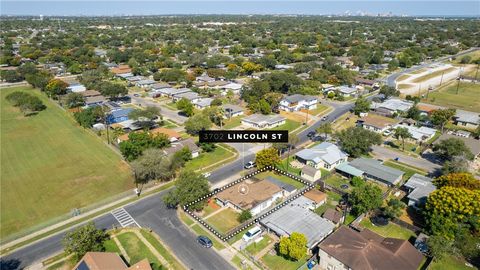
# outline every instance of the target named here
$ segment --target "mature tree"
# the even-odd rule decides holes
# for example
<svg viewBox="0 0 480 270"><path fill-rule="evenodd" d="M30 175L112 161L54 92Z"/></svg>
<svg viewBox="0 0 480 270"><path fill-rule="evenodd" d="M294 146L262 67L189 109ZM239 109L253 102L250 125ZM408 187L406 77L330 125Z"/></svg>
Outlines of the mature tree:
<svg viewBox="0 0 480 270"><path fill-rule="evenodd" d="M442 166L441 170L443 174L458 173L465 173L469 171L470 163L472 162L465 156L467 155L463 155L461 156L456 156L451 159L453 160L446 160Z"/></svg>
<svg viewBox="0 0 480 270"><path fill-rule="evenodd" d="M237 218L240 223L242 223L252 218L252 214L250 210L246 209L247 210L243 210L239 215L238 218Z"/></svg>
<svg viewBox="0 0 480 270"><path fill-rule="evenodd" d="M205 152L211 152L215 150L217 146L215 143L200 143L200 145L201 149Z"/></svg>
<svg viewBox="0 0 480 270"><path fill-rule="evenodd" d="M211 105L212 106L221 106L223 102L222 101L220 98L216 98L212 100Z"/></svg>
<svg viewBox="0 0 480 270"><path fill-rule="evenodd" d="M278 150L281 156L285 150L286 150L290 151L291 149L295 147L295 146L299 141L299 139L297 135L295 134L289 134L288 137L288 142L286 143L275 143L271 146L274 148Z"/></svg>
<svg viewBox="0 0 480 270"><path fill-rule="evenodd" d="M198 134L200 130L209 129L212 125L212 123L208 116L207 116L203 114L196 114L188 119L185 123L185 129L189 134L194 135Z"/></svg>
<svg viewBox="0 0 480 270"><path fill-rule="evenodd" d="M435 144L433 148L436 154L443 159L448 160L452 160L456 157L462 156L464 155L467 159L471 160L473 159L473 155L470 150L461 139L457 138L450 138L439 141L441 142Z"/></svg>
<svg viewBox="0 0 480 270"><path fill-rule="evenodd" d="M412 106L407 112L407 118L409 118L417 121L421 119L421 113L417 106Z"/></svg>
<svg viewBox="0 0 480 270"><path fill-rule="evenodd" d="M179 163L179 165L174 167L183 167L186 162L192 159L192 153L188 147L186 146L183 147L183 148L176 152L173 156L173 160Z"/></svg>
<svg viewBox="0 0 480 270"><path fill-rule="evenodd" d="M307 249L307 239L305 235L297 232L292 232L289 237L285 237L285 236L280 239L279 248L279 253L286 257L286 258L291 259L296 261L302 259L306 255Z"/></svg>
<svg viewBox="0 0 480 270"><path fill-rule="evenodd" d="M140 119L145 118L143 119L153 120L160 116L161 116L159 108L154 106L148 106L144 109L135 109L130 112L128 116L129 116L129 119L139 120Z"/></svg>
<svg viewBox="0 0 480 270"><path fill-rule="evenodd" d="M366 184L358 187L354 187L351 193L348 198L349 202L352 207L352 212L356 215L370 211L380 207L382 204L382 193L381 189L377 186L372 184Z"/></svg>
<svg viewBox="0 0 480 270"><path fill-rule="evenodd" d="M332 134L333 132L333 128L331 122L323 122L316 130L316 132L319 133L323 134L325 139L326 139L328 134Z"/></svg>
<svg viewBox="0 0 480 270"><path fill-rule="evenodd" d="M73 260L76 261L80 260L87 252L101 252L105 250L104 245L104 241L108 239L108 236L105 231L96 228L93 222L89 222L89 223L72 231L66 233L62 241L64 248L65 253L73 256Z"/></svg>
<svg viewBox="0 0 480 270"><path fill-rule="evenodd" d="M189 117L193 115L194 111L194 107L192 103L188 99L184 98L183 98L179 100L176 105L179 110L184 114Z"/></svg>
<svg viewBox="0 0 480 270"><path fill-rule="evenodd" d="M82 94L73 92L68 94L67 95L65 99L66 106L69 108L76 108L85 105L85 98Z"/></svg>
<svg viewBox="0 0 480 270"><path fill-rule="evenodd" d="M45 89L49 82L53 77L51 74L46 71L39 71L35 73L26 74L25 77L26 81L31 85L36 88L40 88L43 92Z"/></svg>
<svg viewBox="0 0 480 270"><path fill-rule="evenodd" d="M2 70L0 73L0 79L10 83L15 82L19 82L23 80L24 78L21 73L16 70Z"/></svg>
<svg viewBox="0 0 480 270"><path fill-rule="evenodd" d="M209 183L207 179L202 175L198 173L188 170L184 170L179 175L175 184L175 188L172 192L171 190L164 199L164 201L168 206L173 207L180 205L185 205L209 193ZM200 201L190 206L189 208L196 211L203 209L205 201Z"/></svg>
<svg viewBox="0 0 480 270"><path fill-rule="evenodd" d="M359 97L355 102L355 107L354 105L353 111L356 115L360 115L360 113L368 112L370 109L371 102L362 97Z"/></svg>
<svg viewBox="0 0 480 270"><path fill-rule="evenodd" d="M430 256L434 258L434 260L439 261L449 254L452 253L453 249L453 241L448 239L443 236L439 235L432 235L434 236L430 236L427 240L427 244L429 248L428 252Z"/></svg>
<svg viewBox="0 0 480 270"><path fill-rule="evenodd" d="M128 137L129 139L120 143L119 147L122 154L127 161L132 161L138 158L146 148L164 148L170 145L170 141L167 135L163 134L154 135L147 132L131 132Z"/></svg>
<svg viewBox="0 0 480 270"><path fill-rule="evenodd" d="M173 178L175 172L172 168L171 160L164 154L162 150L153 148L149 148L151 149L146 149L140 157L131 163L132 170L134 174L134 180L136 185L142 186L153 180L167 181Z"/></svg>
<svg viewBox="0 0 480 270"><path fill-rule="evenodd" d="M274 166L281 162L279 154L277 150L278 149L272 148L263 149L256 153L256 156L255 161L257 165L257 168L261 169L268 166Z"/></svg>
<svg viewBox="0 0 480 270"><path fill-rule="evenodd" d="M68 86L69 85L65 82L59 79L53 79L49 81L45 88L45 92L51 97L55 97L55 99L58 95L62 95L66 94L66 90Z"/></svg>
<svg viewBox="0 0 480 270"><path fill-rule="evenodd" d="M125 96L128 92L127 88L123 85L116 83L109 82L105 81L106 82L101 82L97 85L97 89L101 94L105 96L113 99L117 98L121 96Z"/></svg>
<svg viewBox="0 0 480 270"><path fill-rule="evenodd" d="M34 114L45 109L46 109L46 107L40 99L36 96L34 96L29 93L17 91L7 94L6 98L14 107L18 107L20 110L24 115L25 116L29 115Z"/></svg>
<svg viewBox="0 0 480 270"><path fill-rule="evenodd" d="M341 148L349 154L354 157L358 157L365 154L369 153L371 145L379 145L382 141L381 135L378 134L372 131L367 130L361 127L351 127L335 134L335 135L339 141Z"/></svg>
<svg viewBox="0 0 480 270"><path fill-rule="evenodd" d="M407 128L403 127L398 127L394 130L394 134L393 136L398 140L402 139L402 150L405 150L405 140L413 137L412 136L412 135Z"/></svg>
<svg viewBox="0 0 480 270"><path fill-rule="evenodd" d="M431 114L431 119L433 124L440 127L443 134L445 124L452 119L453 116L455 115L456 111L455 109L441 109L437 110L434 110Z"/></svg>
<svg viewBox="0 0 480 270"><path fill-rule="evenodd" d="M401 216L403 209L407 206L403 202L396 198L390 198L392 199L388 200L387 204L382 211L385 216L391 219L397 218L400 216Z"/></svg>
<svg viewBox="0 0 480 270"><path fill-rule="evenodd" d="M250 75L255 72L259 71L263 68L262 67L260 64L256 64L252 62L244 62L242 65L242 69L244 70L246 74Z"/></svg>
<svg viewBox="0 0 480 270"><path fill-rule="evenodd" d="M167 69L169 70L164 70L154 75L154 79L157 80L161 80L167 82L179 82L186 81L186 72L180 69Z"/></svg>
<svg viewBox="0 0 480 270"><path fill-rule="evenodd" d="M385 99L386 99L392 96L398 96L400 95L400 91L399 91L394 87L386 85L383 85L380 90L379 93L384 95Z"/></svg>
<svg viewBox="0 0 480 270"><path fill-rule="evenodd" d="M366 182L363 178L358 176L355 176L351 179L350 183L351 181L352 186L357 187L358 187L362 186L366 184Z"/></svg>
<svg viewBox="0 0 480 270"><path fill-rule="evenodd" d="M447 186L459 188L466 188L472 190L476 189L480 189L480 180L476 179L472 174L468 173L452 173L444 175L443 175L433 180L433 184L438 188L446 187Z"/></svg>

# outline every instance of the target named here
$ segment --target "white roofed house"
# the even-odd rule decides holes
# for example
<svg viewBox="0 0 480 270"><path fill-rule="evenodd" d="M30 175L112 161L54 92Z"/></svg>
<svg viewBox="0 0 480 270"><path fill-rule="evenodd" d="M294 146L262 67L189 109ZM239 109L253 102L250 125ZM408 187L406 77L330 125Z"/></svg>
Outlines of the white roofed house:
<svg viewBox="0 0 480 270"><path fill-rule="evenodd" d="M226 95L230 90L235 94L239 94L241 89L243 86L243 84L236 83L232 82L229 83L220 87L221 91L221 95Z"/></svg>
<svg viewBox="0 0 480 270"><path fill-rule="evenodd" d="M316 108L317 107L318 99L317 97L305 95L298 94L294 94L286 97L281 100L279 104L279 109L282 110L290 112L297 111L304 109L311 110Z"/></svg>
<svg viewBox="0 0 480 270"><path fill-rule="evenodd" d="M190 91L189 92L179 93L181 94L176 94L172 96L173 101L176 102L184 98L188 100L193 103L194 103L201 99L202 97L199 96L198 93Z"/></svg>
<svg viewBox="0 0 480 270"><path fill-rule="evenodd" d="M355 96L358 92L357 88L353 87L345 86L347 85L343 85L336 88L336 92L340 94L345 97Z"/></svg>
<svg viewBox="0 0 480 270"><path fill-rule="evenodd" d="M271 128L279 126L285 124L286 120L285 117L278 115L267 115L257 114L253 114L249 116L242 119L242 125L256 129L260 129Z"/></svg>
<svg viewBox="0 0 480 270"><path fill-rule="evenodd" d="M205 83L216 81L214 80L216 79L209 76L205 73L200 76L196 77L196 82L200 82Z"/></svg>
<svg viewBox="0 0 480 270"><path fill-rule="evenodd" d="M168 87L166 88L161 88L154 90L159 93L160 93L161 96L173 97L175 95L190 92L192 92L192 90L188 88L172 88Z"/></svg>
<svg viewBox="0 0 480 270"><path fill-rule="evenodd" d="M210 106L213 99L211 98L201 98L192 102L193 105L198 109L202 110Z"/></svg>
<svg viewBox="0 0 480 270"><path fill-rule="evenodd" d="M418 142L422 142L427 141L432 138L433 138L437 131L436 129L425 127L424 126L420 127L402 124L394 125L394 129L399 128L406 128L409 132L411 134L412 138Z"/></svg>
<svg viewBox="0 0 480 270"><path fill-rule="evenodd" d="M337 145L327 142L323 142L311 148L304 149L296 153L295 158L300 162L304 164L312 167L318 169L322 168L330 171L334 169L338 165L347 161L348 155L339 149Z"/></svg>
<svg viewBox="0 0 480 270"><path fill-rule="evenodd" d="M433 179L419 174L414 174L403 186L408 192L407 198L409 199L408 205L410 206L419 207L425 204L427 199L428 195L436 189L432 182Z"/></svg>
<svg viewBox="0 0 480 270"><path fill-rule="evenodd" d="M381 103L377 103L373 102L371 105L371 109L380 114L388 116L392 116L395 114L402 113L406 113L410 108L414 106L414 103L410 101L403 100L395 98L391 98L386 100Z"/></svg>
<svg viewBox="0 0 480 270"><path fill-rule="evenodd" d="M155 84L156 82L154 80L148 79L144 79L142 80L136 81L135 84L137 87L144 88L146 88L151 86Z"/></svg>
<svg viewBox="0 0 480 270"><path fill-rule="evenodd" d="M456 125L464 127L473 129L477 128L480 124L480 113L461 110L457 110L454 119Z"/></svg>
<svg viewBox="0 0 480 270"><path fill-rule="evenodd" d="M244 114L243 108L239 106L230 104L223 104L222 107L224 111L224 118L227 119L234 117L239 116Z"/></svg>

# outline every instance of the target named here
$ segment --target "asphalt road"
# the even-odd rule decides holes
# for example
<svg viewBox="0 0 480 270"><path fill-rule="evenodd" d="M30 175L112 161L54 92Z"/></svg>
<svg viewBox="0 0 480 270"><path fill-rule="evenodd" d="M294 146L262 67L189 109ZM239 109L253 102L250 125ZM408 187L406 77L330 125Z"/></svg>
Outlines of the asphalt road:
<svg viewBox="0 0 480 270"><path fill-rule="evenodd" d="M136 97L132 95L129 95L131 98L133 104L135 104L139 105L143 107L151 106L156 107L160 109L162 115L178 123L184 124L183 123L189 118L185 116L180 114L176 111L171 110L155 102L150 101L141 97Z"/></svg>
<svg viewBox="0 0 480 270"><path fill-rule="evenodd" d="M189 269L212 270L234 269L231 265L212 249L207 249L200 246L196 241L196 237L181 221L176 214L176 210L167 208L161 198L169 191L167 190L157 194L153 195L125 207L125 210L143 227L151 228L173 252ZM0 269L4 270L17 269L22 269L27 266L45 259L62 250L61 240L66 233L59 233L34 244L23 248L2 258L0 265ZM110 229L114 226L121 227L112 214L108 213L94 220L95 225L99 228L104 229Z"/></svg>
<svg viewBox="0 0 480 270"><path fill-rule="evenodd" d="M392 159L398 158L398 161L415 167L424 169L433 174L437 172L442 166L423 158L417 158L400 153L397 151L389 149L385 147L379 146L373 146L372 148L374 156L383 160Z"/></svg>

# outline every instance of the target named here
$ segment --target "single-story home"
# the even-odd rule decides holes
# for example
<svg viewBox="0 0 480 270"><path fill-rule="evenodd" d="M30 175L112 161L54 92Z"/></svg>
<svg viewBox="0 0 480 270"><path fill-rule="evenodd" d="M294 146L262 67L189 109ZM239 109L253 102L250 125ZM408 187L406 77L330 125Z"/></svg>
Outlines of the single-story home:
<svg viewBox="0 0 480 270"><path fill-rule="evenodd" d="M224 111L224 118L227 119L234 117L239 116L244 114L243 108L239 106L231 104L223 104L222 107Z"/></svg>
<svg viewBox="0 0 480 270"><path fill-rule="evenodd" d="M130 73L132 72L132 69L127 65L117 65L119 66L110 69L111 72L115 75Z"/></svg>
<svg viewBox="0 0 480 270"><path fill-rule="evenodd" d="M412 139L417 140L415 141L422 142L427 141L432 138L433 138L437 131L437 130L432 128L421 126L423 127L419 127L411 125L410 125L399 124L394 126L394 129L399 128L406 128L412 136Z"/></svg>
<svg viewBox="0 0 480 270"><path fill-rule="evenodd" d="M206 108L210 106L213 99L211 98L202 98L198 99L191 103L196 107L196 108L201 110Z"/></svg>
<svg viewBox="0 0 480 270"><path fill-rule="evenodd" d="M110 124L122 122L130 119L128 118L129 113L133 111L133 108L123 108L121 109L116 109L112 111L108 114L107 119L108 124Z"/></svg>
<svg viewBox="0 0 480 270"><path fill-rule="evenodd" d="M321 172L320 170L309 165L306 165L301 169L300 176L303 178L308 181L313 183L321 178Z"/></svg>
<svg viewBox="0 0 480 270"><path fill-rule="evenodd" d="M163 128L164 127L159 127L149 131L149 133L156 135L159 134L163 134L167 135L171 143L176 142L180 140L181 139L181 135L177 132L171 129Z"/></svg>
<svg viewBox="0 0 480 270"><path fill-rule="evenodd" d="M67 88L67 92L71 92L78 93L83 92L87 90L85 86L82 84L78 82L73 82L68 84L70 85Z"/></svg>
<svg viewBox="0 0 480 270"><path fill-rule="evenodd" d="M314 210L327 202L327 194L315 188L313 189L312 189L303 194L304 197L312 201L313 203L313 209L310 210Z"/></svg>
<svg viewBox="0 0 480 270"><path fill-rule="evenodd" d="M193 103L194 103L201 99L202 97L199 96L198 93L190 91L188 92L186 92L178 94L174 94L172 97L173 101L176 102L184 98L188 100Z"/></svg>
<svg viewBox="0 0 480 270"><path fill-rule="evenodd" d="M332 234L325 239L319 246L318 256L319 258L319 265L321 269L350 269L354 270L359 269L366 270L387 269L418 270L425 257L411 244L406 240L391 238L385 238L367 229L361 231L357 231L345 226L341 226Z"/></svg>
<svg viewBox="0 0 480 270"><path fill-rule="evenodd" d="M152 270L149 260L146 258L130 266L130 267L126 265L124 261L120 255L114 252L87 252L77 264L72 268L75 270L104 270L108 269L123 270Z"/></svg>
<svg viewBox="0 0 480 270"><path fill-rule="evenodd" d="M459 139L463 141L467 147L475 157L476 157L480 156L480 140L475 139L470 137L458 136L456 136L452 134L443 134L435 141L435 145L436 144L446 139L453 138Z"/></svg>
<svg viewBox="0 0 480 270"><path fill-rule="evenodd" d="M290 112L297 111L304 109L311 110L316 108L317 107L318 99L317 97L306 95L296 94L285 97L281 100L279 104L279 109L282 110Z"/></svg>
<svg viewBox="0 0 480 270"><path fill-rule="evenodd" d="M307 247L312 250L316 245L331 233L333 232L335 225L328 220L321 217L317 214L309 209L309 205L304 203L306 197L301 196L273 213L260 220L260 224L267 228L268 231L272 231L279 236L290 236L294 231L305 235L307 239Z"/></svg>
<svg viewBox="0 0 480 270"><path fill-rule="evenodd" d="M379 161L374 159L366 158L357 158L346 165L337 167L336 170L344 174L352 176L363 176L367 178L389 186L393 186L401 181L404 174L404 172L384 165ZM353 166L356 170L352 169ZM361 175L358 174L361 172Z"/></svg>
<svg viewBox="0 0 480 270"><path fill-rule="evenodd" d="M344 222L344 217L345 217L342 212L336 210L331 208L329 208L323 213L322 217L330 221L336 225L337 226L338 226Z"/></svg>
<svg viewBox="0 0 480 270"><path fill-rule="evenodd" d="M157 89L154 91L160 93L160 95L164 96L171 97L175 95L190 92L192 92L192 90L188 88L174 88L166 87L168 88L163 88Z"/></svg>
<svg viewBox="0 0 480 270"><path fill-rule="evenodd" d="M242 125L253 128L258 129L272 128L275 127L285 124L286 120L285 117L278 115L267 115L257 114L253 114L247 117L246 117L241 120L242 124Z"/></svg>
<svg viewBox="0 0 480 270"><path fill-rule="evenodd" d="M241 89L242 89L243 85L244 84L234 83L229 83L227 84L220 87L220 88L222 91L221 95L226 95L229 90L230 92L230 90L235 94L239 94Z"/></svg>
<svg viewBox="0 0 480 270"><path fill-rule="evenodd" d="M258 214L272 205L279 199L283 198L283 192L282 188L268 180L255 181L247 180L239 184L230 187L216 194L215 199L218 205L231 207L240 211L245 210L249 210L253 216L258 215Z"/></svg>
<svg viewBox="0 0 480 270"><path fill-rule="evenodd" d="M285 70L293 68L293 67L294 66L290 65L277 64L276 66L275 64L275 69L278 70Z"/></svg>
<svg viewBox="0 0 480 270"><path fill-rule="evenodd" d="M371 105L371 109L375 111L379 114L390 116L394 115L396 113L406 113L410 108L414 106L414 103L411 101L403 100L396 98L390 98L380 103L375 103L374 101Z"/></svg>
<svg viewBox="0 0 480 270"><path fill-rule="evenodd" d="M335 87L335 91L345 97L355 96L358 92L357 88L344 85L343 85L336 88Z"/></svg>
<svg viewBox="0 0 480 270"><path fill-rule="evenodd" d="M206 83L215 81L215 78L213 78L209 76L205 73L200 76L196 77L196 81L198 82L202 82Z"/></svg>
<svg viewBox="0 0 480 270"><path fill-rule="evenodd" d="M477 128L480 124L480 113L461 110L457 110L454 119L456 125L464 127L473 129Z"/></svg>
<svg viewBox="0 0 480 270"><path fill-rule="evenodd" d="M369 113L369 114L357 120L357 125L362 127L368 130L373 131L377 133L382 133L392 128L395 124L399 123L399 120L398 120L380 115L371 113Z"/></svg>
<svg viewBox="0 0 480 270"><path fill-rule="evenodd" d="M431 104L423 103L418 103L416 106L419 111L420 111L421 115L430 115L433 111L441 109L446 109L443 107Z"/></svg>
<svg viewBox="0 0 480 270"><path fill-rule="evenodd" d="M332 170L338 165L342 163L347 161L348 156L345 152L341 151L338 146L329 142L323 142L311 148L307 148L300 151L295 154L296 159L300 162L306 165L309 165L317 169L323 168L327 170Z"/></svg>
<svg viewBox="0 0 480 270"><path fill-rule="evenodd" d="M155 84L155 81L150 79L143 79L145 80L140 80L135 82L135 85L138 87L142 88L146 88L151 86Z"/></svg>
<svg viewBox="0 0 480 270"><path fill-rule="evenodd" d="M85 90L87 91L79 92L85 99L85 106L88 107L97 106L103 104L105 101L106 103L106 98L99 92L95 90Z"/></svg>
<svg viewBox="0 0 480 270"><path fill-rule="evenodd" d="M172 143L170 147L163 150L166 155L172 155L177 152L186 147L191 151L192 158L197 158L200 154L200 149L193 140L192 138L191 138L183 140Z"/></svg>
<svg viewBox="0 0 480 270"><path fill-rule="evenodd" d="M371 80L360 77L356 77L355 80L356 84L360 85L369 86L371 87L375 85L376 83L376 81L375 80Z"/></svg>
<svg viewBox="0 0 480 270"><path fill-rule="evenodd" d="M407 189L408 194L407 197L409 200L408 205L418 207L424 205L427 199L428 195L436 189L432 182L433 179L419 174L413 174L403 186Z"/></svg>
<svg viewBox="0 0 480 270"><path fill-rule="evenodd" d="M161 89L168 88L172 87L170 85L170 84L163 82L156 82L155 84L151 85L152 92L153 91Z"/></svg>

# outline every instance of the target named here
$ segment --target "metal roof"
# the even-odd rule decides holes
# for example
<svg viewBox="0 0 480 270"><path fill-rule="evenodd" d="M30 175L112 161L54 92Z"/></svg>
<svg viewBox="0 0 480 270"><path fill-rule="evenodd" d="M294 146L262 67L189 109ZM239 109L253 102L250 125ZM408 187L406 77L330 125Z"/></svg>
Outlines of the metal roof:
<svg viewBox="0 0 480 270"><path fill-rule="evenodd" d="M322 143L311 148L304 149L296 153L296 156L302 158L300 159L312 161L316 164L323 160L326 163L331 165L344 158L348 156L339 149L337 145L327 142L322 142Z"/></svg>
<svg viewBox="0 0 480 270"><path fill-rule="evenodd" d="M278 179L271 176L269 176L265 179L268 181L272 183L289 192L292 192L296 190L297 189L293 186L289 184L285 183Z"/></svg>
<svg viewBox="0 0 480 270"><path fill-rule="evenodd" d="M394 184L398 181L399 177L403 176L404 172L384 165L379 161L373 159L365 158L357 158L348 164L366 173L367 174L372 176L390 183Z"/></svg>
<svg viewBox="0 0 480 270"><path fill-rule="evenodd" d="M350 175L355 176L362 177L364 172L352 166L351 166L346 162L344 163L342 163L337 166L336 169L337 170L344 172Z"/></svg>
<svg viewBox="0 0 480 270"><path fill-rule="evenodd" d="M417 201L425 200L431 192L432 192L437 189L436 188L432 183L432 179L428 177L420 175L421 174L415 174L403 185L413 190L408 194L407 198Z"/></svg>

